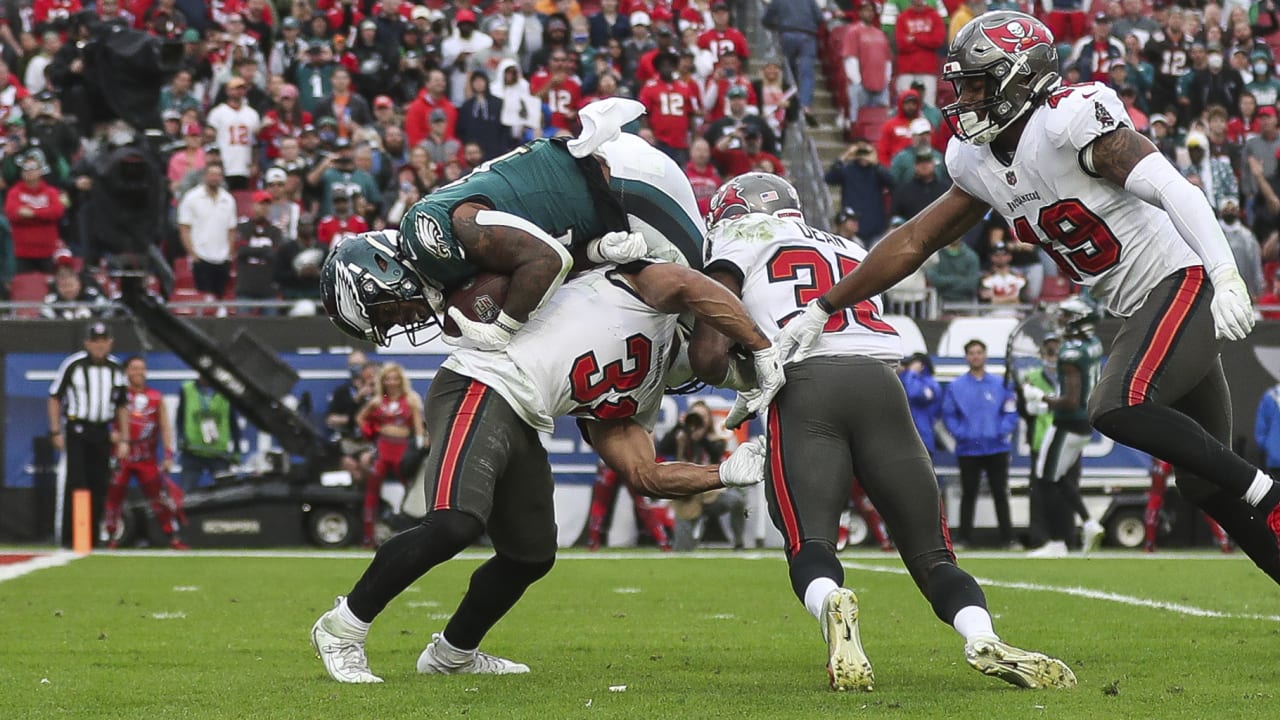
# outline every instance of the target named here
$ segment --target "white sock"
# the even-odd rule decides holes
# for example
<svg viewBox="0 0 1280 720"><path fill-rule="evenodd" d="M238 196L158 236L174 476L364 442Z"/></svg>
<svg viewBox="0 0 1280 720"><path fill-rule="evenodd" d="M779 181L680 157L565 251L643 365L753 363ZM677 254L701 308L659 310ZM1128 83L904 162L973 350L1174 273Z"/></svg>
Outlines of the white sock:
<svg viewBox="0 0 1280 720"><path fill-rule="evenodd" d="M362 621L351 612L347 603L346 597L343 597L340 603L335 609L337 617L344 626L353 634L361 639L367 636L371 623Z"/></svg>
<svg viewBox="0 0 1280 720"><path fill-rule="evenodd" d="M1274 485L1274 481L1270 477L1260 470L1258 470L1251 484L1244 494L1243 499L1252 506L1257 507L1271 490Z"/></svg>
<svg viewBox="0 0 1280 720"><path fill-rule="evenodd" d="M804 603L808 611L818 620L823 620L822 614L823 606L828 595L840 587L831 578L820 577L813 580L805 590Z"/></svg>
<svg viewBox="0 0 1280 720"><path fill-rule="evenodd" d="M440 649L444 651L448 656L462 660L471 658L476 652L475 648L468 650L460 649L449 641L442 632L438 634Z"/></svg>
<svg viewBox="0 0 1280 720"><path fill-rule="evenodd" d="M967 606L958 611L952 623L955 630L965 638L966 643L978 639L988 639L995 640L999 639L993 628L991 616L986 609L978 606Z"/></svg>

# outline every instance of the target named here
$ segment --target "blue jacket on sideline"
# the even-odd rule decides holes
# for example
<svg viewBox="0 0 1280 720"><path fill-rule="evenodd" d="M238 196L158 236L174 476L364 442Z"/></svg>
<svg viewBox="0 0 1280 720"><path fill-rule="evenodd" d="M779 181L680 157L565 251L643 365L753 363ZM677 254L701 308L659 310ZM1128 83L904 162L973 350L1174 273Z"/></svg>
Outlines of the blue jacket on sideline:
<svg viewBox="0 0 1280 720"><path fill-rule="evenodd" d="M1265 454L1265 468L1271 468L1280 467L1280 385L1276 385L1267 390L1263 395L1259 403L1255 423L1255 439L1259 447Z"/></svg>
<svg viewBox="0 0 1280 720"><path fill-rule="evenodd" d="M1018 421L1015 393L1004 386L1002 378L988 373L980 380L967 372L951 382L943 399L942 416L945 425L956 441L955 455L960 456L981 456L1010 451Z"/></svg>
<svg viewBox="0 0 1280 720"><path fill-rule="evenodd" d="M931 454L936 452L936 443L934 424L938 417L941 409L943 394L938 383L930 373L924 371L904 370L899 376L905 390L914 423L924 444Z"/></svg>

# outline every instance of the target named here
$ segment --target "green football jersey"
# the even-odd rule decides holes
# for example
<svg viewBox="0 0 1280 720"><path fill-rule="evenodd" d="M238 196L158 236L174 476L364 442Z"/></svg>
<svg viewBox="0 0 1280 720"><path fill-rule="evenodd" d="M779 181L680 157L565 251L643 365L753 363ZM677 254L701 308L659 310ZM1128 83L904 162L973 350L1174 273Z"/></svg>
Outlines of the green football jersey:
<svg viewBox="0 0 1280 720"><path fill-rule="evenodd" d="M1054 410L1054 422L1088 420L1088 401L1099 380L1103 350L1101 342L1095 337L1086 338L1067 338L1061 345L1058 357L1058 375L1060 383L1065 375L1065 368L1071 366L1078 369L1081 383L1081 394L1078 406L1071 410Z"/></svg>
<svg viewBox="0 0 1280 720"><path fill-rule="evenodd" d="M626 229L625 223L591 187L583 169L561 141L539 139L478 166L470 174L432 192L413 205L401 220L400 231L409 259L420 274L438 283L446 293L466 282L479 270L466 259L464 250L453 233L451 214L461 204L474 201L527 220L568 245L590 241L611 231Z"/></svg>

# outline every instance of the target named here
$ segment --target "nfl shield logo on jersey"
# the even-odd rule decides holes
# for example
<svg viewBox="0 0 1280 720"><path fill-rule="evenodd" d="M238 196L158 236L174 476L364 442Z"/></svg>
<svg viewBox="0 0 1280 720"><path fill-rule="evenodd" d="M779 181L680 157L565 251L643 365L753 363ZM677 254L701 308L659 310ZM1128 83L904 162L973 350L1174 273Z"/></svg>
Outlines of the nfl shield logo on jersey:
<svg viewBox="0 0 1280 720"><path fill-rule="evenodd" d="M1007 182L1011 187L1017 184L1017 178L1015 172L1011 170L1006 172L1005 178Z"/></svg>

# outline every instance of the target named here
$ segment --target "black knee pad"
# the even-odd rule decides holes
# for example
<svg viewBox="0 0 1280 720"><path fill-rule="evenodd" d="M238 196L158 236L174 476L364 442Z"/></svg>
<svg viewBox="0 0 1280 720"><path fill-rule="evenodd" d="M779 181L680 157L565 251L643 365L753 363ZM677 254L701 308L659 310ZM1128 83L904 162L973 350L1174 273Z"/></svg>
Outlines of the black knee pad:
<svg viewBox="0 0 1280 720"><path fill-rule="evenodd" d="M493 560L495 567L500 568L504 575L527 586L547 575L555 564L555 557L553 556L545 560L537 561L518 560L504 555L496 555Z"/></svg>
<svg viewBox="0 0 1280 720"><path fill-rule="evenodd" d="M484 524L477 518L465 511L447 509L430 511L421 522L421 526L427 530L429 541L432 546L449 553L448 558L466 549L476 542L484 533Z"/></svg>
<svg viewBox="0 0 1280 720"><path fill-rule="evenodd" d="M936 564L928 574L925 585L925 593L937 617L949 626L959 611L965 607L971 606L986 607L985 595L975 579L951 562Z"/></svg>
<svg viewBox="0 0 1280 720"><path fill-rule="evenodd" d="M844 569L836 557L834 547L825 540L812 540L803 543L798 552L789 560L789 573L794 593L803 602L805 598L805 591L813 580L820 577L832 578L839 587L844 585Z"/></svg>

